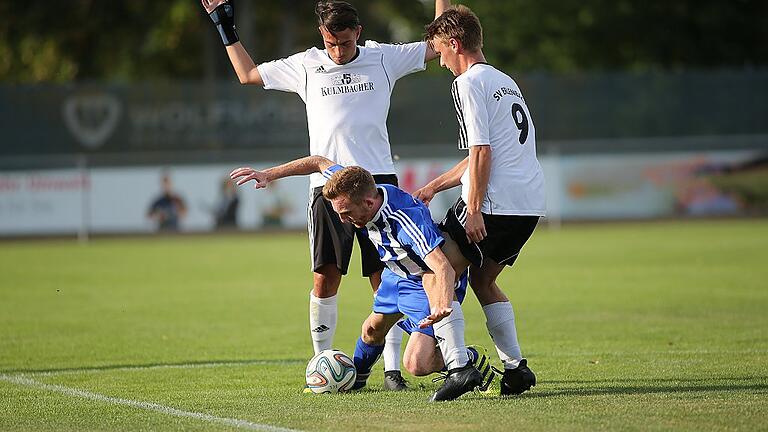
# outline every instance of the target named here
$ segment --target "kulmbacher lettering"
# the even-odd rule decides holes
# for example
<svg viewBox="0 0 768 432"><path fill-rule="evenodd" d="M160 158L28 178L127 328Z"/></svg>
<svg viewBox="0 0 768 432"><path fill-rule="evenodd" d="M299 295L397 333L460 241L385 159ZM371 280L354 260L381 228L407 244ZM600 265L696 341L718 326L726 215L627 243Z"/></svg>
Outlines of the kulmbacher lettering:
<svg viewBox="0 0 768 432"><path fill-rule="evenodd" d="M374 82L368 82L352 85L347 85L332 87L321 87L321 92L322 96L336 95L343 94L361 92L374 91Z"/></svg>

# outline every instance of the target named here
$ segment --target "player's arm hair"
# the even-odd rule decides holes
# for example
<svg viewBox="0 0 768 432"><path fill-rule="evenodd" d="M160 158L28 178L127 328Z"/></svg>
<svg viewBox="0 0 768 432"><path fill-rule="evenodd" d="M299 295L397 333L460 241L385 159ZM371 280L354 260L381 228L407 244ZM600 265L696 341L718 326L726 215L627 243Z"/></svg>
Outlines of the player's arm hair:
<svg viewBox="0 0 768 432"><path fill-rule="evenodd" d="M490 175L491 165L491 149L490 145L470 146L468 159L469 163L469 189L467 207L468 213L479 213L483 203L485 196Z"/></svg>
<svg viewBox="0 0 768 432"><path fill-rule="evenodd" d="M267 176L269 181L273 181L285 177L307 175L323 171L336 164L325 157L315 155L302 158L277 166L264 170L264 172Z"/></svg>
<svg viewBox="0 0 768 432"><path fill-rule="evenodd" d="M461 185L461 178L469 162L469 156L449 170L428 183L427 187L434 189L435 194L436 193Z"/></svg>
<svg viewBox="0 0 768 432"><path fill-rule="evenodd" d="M427 294L431 308L450 308L455 294L455 272L452 265L441 249L438 246L425 256L424 260L431 271L430 273L425 273L422 278L425 291Z"/></svg>
<svg viewBox="0 0 768 432"><path fill-rule="evenodd" d="M251 181L255 182L254 188L259 189L266 187L272 181L291 176L306 175L318 172L321 172L334 165L333 162L321 156L309 156L261 171L255 169L250 167L242 167L234 169L230 174L230 178L236 182L236 185L240 186Z"/></svg>
<svg viewBox="0 0 768 432"><path fill-rule="evenodd" d="M227 46L226 50L229 58L241 84L247 84L263 86L263 80L254 61L244 48L241 42L236 42L235 44Z"/></svg>
<svg viewBox="0 0 768 432"><path fill-rule="evenodd" d="M434 18L436 19L442 15L451 5L450 0L435 0L435 13ZM428 42L426 51L425 56L425 62L428 62L437 58L438 56L432 47L432 44Z"/></svg>

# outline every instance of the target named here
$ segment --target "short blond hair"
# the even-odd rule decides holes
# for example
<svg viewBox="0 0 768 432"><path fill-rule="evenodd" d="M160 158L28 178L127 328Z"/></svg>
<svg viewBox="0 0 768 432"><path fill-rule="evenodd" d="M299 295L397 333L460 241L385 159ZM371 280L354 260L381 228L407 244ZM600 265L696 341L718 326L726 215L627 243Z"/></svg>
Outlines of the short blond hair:
<svg viewBox="0 0 768 432"><path fill-rule="evenodd" d="M354 203L360 203L366 198L374 196L377 192L375 181L371 173L364 169L358 166L346 167L334 173L324 186L322 192L325 199L332 200L340 196L346 196Z"/></svg>
<svg viewBox="0 0 768 432"><path fill-rule="evenodd" d="M476 52L482 49L483 45L483 34L482 27L478 18L471 9L463 5L457 5L449 8L440 16L430 24L426 26L426 30L425 40L431 43L437 38L447 40L452 38L460 41L465 50L472 52Z"/></svg>

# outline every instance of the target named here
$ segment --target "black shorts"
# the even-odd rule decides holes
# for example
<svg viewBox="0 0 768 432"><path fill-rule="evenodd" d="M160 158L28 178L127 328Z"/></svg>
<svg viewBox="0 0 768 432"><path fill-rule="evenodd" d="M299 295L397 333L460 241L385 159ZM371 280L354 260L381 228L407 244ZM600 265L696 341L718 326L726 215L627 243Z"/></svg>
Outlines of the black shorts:
<svg viewBox="0 0 768 432"><path fill-rule="evenodd" d="M499 264L512 266L524 245L531 236L539 220L539 216L495 215L482 214L487 234L487 237L478 243L470 243L467 238L465 229L466 217L466 205L460 197L455 204L449 209L444 219L439 225L440 229L448 234L458 245L464 257L477 267L481 267L485 259L490 259Z"/></svg>
<svg viewBox="0 0 768 432"><path fill-rule="evenodd" d="M310 250L312 254L312 270L317 271L322 265L335 264L342 274L347 275L355 236L357 237L360 248L362 265L362 274L367 277L383 269L384 265L381 261L377 249L362 230L355 227L351 224L341 222L339 216L333 209L331 203L322 197L322 187L315 187L313 191L312 198L308 208L308 224L310 244ZM374 178L377 184L389 184L397 186L398 182L396 175L375 175Z"/></svg>

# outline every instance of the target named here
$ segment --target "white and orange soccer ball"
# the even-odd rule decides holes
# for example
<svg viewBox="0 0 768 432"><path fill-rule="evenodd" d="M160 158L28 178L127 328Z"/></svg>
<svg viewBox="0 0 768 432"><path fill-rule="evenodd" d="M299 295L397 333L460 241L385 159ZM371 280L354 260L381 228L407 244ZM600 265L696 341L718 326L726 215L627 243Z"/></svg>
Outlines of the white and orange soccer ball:
<svg viewBox="0 0 768 432"><path fill-rule="evenodd" d="M354 385L356 377L356 370L352 359L343 352L336 350L324 350L313 357L309 362L306 369L306 382L309 389L314 393L332 393L348 391Z"/></svg>

